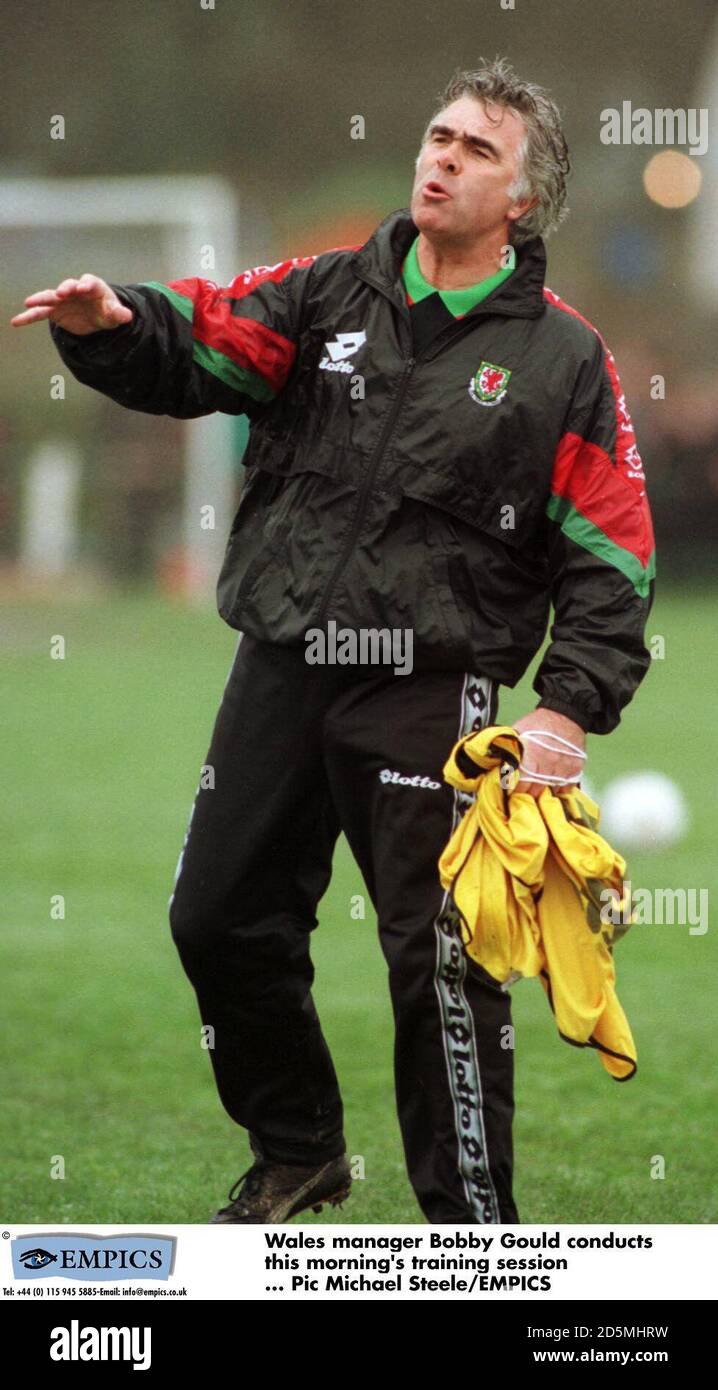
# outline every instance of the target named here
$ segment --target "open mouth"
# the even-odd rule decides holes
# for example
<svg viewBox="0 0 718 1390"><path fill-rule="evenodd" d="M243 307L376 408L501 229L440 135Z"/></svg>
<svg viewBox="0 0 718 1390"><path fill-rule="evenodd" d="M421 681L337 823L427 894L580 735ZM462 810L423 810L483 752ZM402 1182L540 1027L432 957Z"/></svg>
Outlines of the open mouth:
<svg viewBox="0 0 718 1390"><path fill-rule="evenodd" d="M448 199L452 196L443 188L441 184L434 180L430 180L424 185L423 192L424 195L433 199Z"/></svg>

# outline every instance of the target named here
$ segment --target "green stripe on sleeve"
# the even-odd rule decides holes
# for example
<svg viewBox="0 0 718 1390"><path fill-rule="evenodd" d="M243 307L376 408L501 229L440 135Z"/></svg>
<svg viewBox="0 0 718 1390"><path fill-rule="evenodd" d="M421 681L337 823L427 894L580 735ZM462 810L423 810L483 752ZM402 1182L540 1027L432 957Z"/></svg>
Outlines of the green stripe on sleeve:
<svg viewBox="0 0 718 1390"><path fill-rule="evenodd" d="M193 351L194 361L235 390L251 397L259 402L266 402L274 399L275 392L259 374L241 366L234 362L224 354L200 342L195 339Z"/></svg>
<svg viewBox="0 0 718 1390"><path fill-rule="evenodd" d="M266 402L274 399L275 393L261 375L236 363L225 354L195 339L193 345L193 359L199 366L208 371L231 388L259 402ZM163 294L179 314L192 323L194 307L192 299L159 282L142 282L142 284Z"/></svg>
<svg viewBox="0 0 718 1390"><path fill-rule="evenodd" d="M575 543L622 572L633 586L639 596L643 598L648 597L650 582L655 576L655 551L645 567L634 554L610 539L604 532L580 513L570 501L553 493L546 507L547 515L559 524L564 534Z"/></svg>
<svg viewBox="0 0 718 1390"><path fill-rule="evenodd" d="M163 294L172 304L175 309L185 318L191 323L193 319L193 302L191 297L179 294L178 292L159 282L150 281L148 282L141 282L142 285L153 289Z"/></svg>

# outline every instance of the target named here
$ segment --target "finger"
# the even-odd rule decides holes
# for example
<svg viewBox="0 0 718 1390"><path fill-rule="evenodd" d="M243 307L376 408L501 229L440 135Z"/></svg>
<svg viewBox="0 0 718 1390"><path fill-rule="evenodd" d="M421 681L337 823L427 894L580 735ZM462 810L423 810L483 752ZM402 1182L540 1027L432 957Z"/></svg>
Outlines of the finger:
<svg viewBox="0 0 718 1390"><path fill-rule="evenodd" d="M30 309L11 318L11 325L17 327L26 325L49 318L53 311L53 306L40 306Z"/></svg>
<svg viewBox="0 0 718 1390"><path fill-rule="evenodd" d="M25 298L24 303L28 308L37 304L55 304L57 301L57 295L55 290L47 289L39 292L36 292Z"/></svg>
<svg viewBox="0 0 718 1390"><path fill-rule="evenodd" d="M84 273L75 283L77 292L86 293L98 292L107 293L108 287L104 281L99 277L89 273Z"/></svg>
<svg viewBox="0 0 718 1390"><path fill-rule="evenodd" d="M97 289L99 282L96 277L88 276L84 276L79 279L68 279L60 283L57 288L56 293L62 297L73 294L87 294Z"/></svg>
<svg viewBox="0 0 718 1390"><path fill-rule="evenodd" d="M530 795L536 798L540 793L543 788L542 784L520 780L514 790L520 792Z"/></svg>

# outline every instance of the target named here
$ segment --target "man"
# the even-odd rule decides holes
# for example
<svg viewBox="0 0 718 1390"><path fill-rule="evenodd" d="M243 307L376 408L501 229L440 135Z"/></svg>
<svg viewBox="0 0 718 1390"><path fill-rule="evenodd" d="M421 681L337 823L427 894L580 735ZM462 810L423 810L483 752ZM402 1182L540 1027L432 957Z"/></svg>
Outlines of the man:
<svg viewBox="0 0 718 1390"><path fill-rule="evenodd" d="M250 416L247 477L218 585L220 613L241 635L208 752L215 787L198 791L170 910L173 935L215 1043L210 1053L221 1098L233 1120L248 1129L256 1160L214 1220L272 1223L346 1197L350 1183L337 1078L312 1001L309 942L340 829L345 832L375 905L396 1023L396 1094L408 1172L422 1210L430 1223L517 1222L512 1190L513 1067L509 994L466 957L451 901L440 890L436 862L463 808L440 774L455 739L496 719L498 685L515 685L543 640L553 599L552 640L534 682L541 704L515 726L541 731L520 786L533 793L579 776L586 732L610 732L649 665L642 635L652 596L652 535L640 459L612 356L594 328L544 286L544 236L563 219L568 158L557 110L547 94L498 62L452 80L420 146L410 210L392 213L363 247L339 249L245 272L225 288L201 279L118 287L89 274L29 297L17 325L48 318L56 345L77 378L131 408L188 418L218 410ZM412 673L306 661L308 636L332 625L352 633L383 629L412 635Z"/></svg>

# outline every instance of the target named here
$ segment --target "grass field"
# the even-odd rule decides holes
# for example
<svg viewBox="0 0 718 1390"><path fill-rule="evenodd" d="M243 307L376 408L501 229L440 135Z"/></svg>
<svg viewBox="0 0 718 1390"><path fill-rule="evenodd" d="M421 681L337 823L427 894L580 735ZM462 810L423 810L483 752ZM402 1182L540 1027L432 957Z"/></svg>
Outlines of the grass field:
<svg viewBox="0 0 718 1390"><path fill-rule="evenodd" d="M1 1175L4 1221L51 1223L203 1222L249 1162L246 1141L218 1104L207 1054L198 1045L199 1015L166 926L167 897L218 701L236 638L210 611L195 613L154 598L133 597L106 602L7 603L2 613L5 770L3 908L4 1150ZM640 1071L626 1086L607 1078L597 1056L562 1044L537 981L514 986L517 1079L516 1196L524 1222L705 1222L717 1220L715 1102L710 1080L715 1044L715 919L704 936L690 935L687 926L635 926L617 950L619 994L636 1035ZM384 968L372 920L351 920L348 900L363 884L342 840L314 939L315 997L343 1087L349 1154L363 1156L366 1176L335 1220L358 1223L422 1221L405 1173L392 1092L392 1025ZM714 594L661 595L648 630L665 636L667 656L654 664L637 699L614 736L590 740L590 778L597 789L622 769L662 768L683 785L695 814L690 836L670 854L634 856L628 864L633 886L707 888L716 901L715 831L702 807L714 804L716 747L711 708L717 673L704 654L713 650ZM501 720L517 718L536 703L527 680L503 697ZM50 920L50 898L65 895L65 921ZM66 659L50 660L50 637L65 636ZM54 1155L65 1158L64 1181L49 1177ZM665 1179L650 1178L655 1155L665 1160Z"/></svg>

